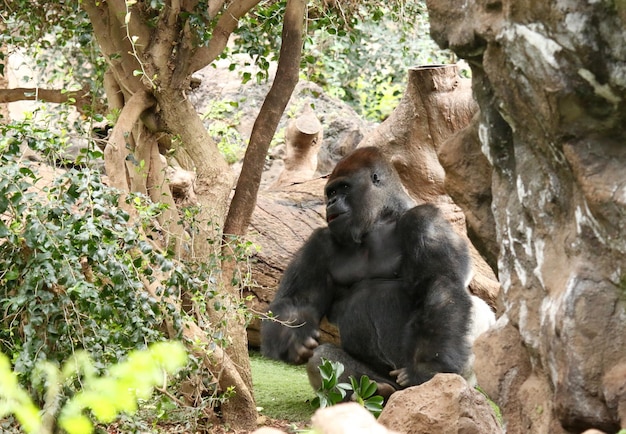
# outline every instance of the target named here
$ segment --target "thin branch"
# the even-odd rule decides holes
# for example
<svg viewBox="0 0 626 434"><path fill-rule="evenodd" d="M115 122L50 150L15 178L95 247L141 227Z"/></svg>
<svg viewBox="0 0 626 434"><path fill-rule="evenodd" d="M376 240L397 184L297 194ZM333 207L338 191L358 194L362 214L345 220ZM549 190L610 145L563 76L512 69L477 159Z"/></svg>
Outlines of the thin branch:
<svg viewBox="0 0 626 434"><path fill-rule="evenodd" d="M11 89L0 89L0 103L9 103L19 101L39 101L58 104L69 103L77 108L80 113L84 114L91 110L97 112L104 112L105 104L101 101L95 101L96 107L92 107L93 102L89 89L85 88L75 91L69 91L62 89L24 88L13 88Z"/></svg>
<svg viewBox="0 0 626 434"><path fill-rule="evenodd" d="M231 3L227 9L220 17L214 29L208 46L198 49L191 63L190 72L198 71L212 62L222 53L226 46L229 38L233 31L237 28L240 18L247 14L252 8L258 4L262 0L242 0Z"/></svg>
<svg viewBox="0 0 626 434"><path fill-rule="evenodd" d="M245 155L241 172L225 224L224 233L228 235L243 235L247 229L255 206L266 155L272 138L287 104L298 81L299 71L303 40L302 41L303 26L306 9L306 0L288 0L285 13L280 54L276 75L271 88L266 97L254 125Z"/></svg>

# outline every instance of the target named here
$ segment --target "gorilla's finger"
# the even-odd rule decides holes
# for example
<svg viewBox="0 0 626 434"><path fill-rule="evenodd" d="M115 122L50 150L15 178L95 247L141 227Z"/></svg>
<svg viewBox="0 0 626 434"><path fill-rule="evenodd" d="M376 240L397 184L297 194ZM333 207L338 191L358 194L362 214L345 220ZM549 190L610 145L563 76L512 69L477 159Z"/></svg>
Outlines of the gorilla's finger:
<svg viewBox="0 0 626 434"><path fill-rule="evenodd" d="M406 387L410 385L410 381L406 372L407 371L403 371L400 375L398 375L396 382L400 385L404 387Z"/></svg>
<svg viewBox="0 0 626 434"><path fill-rule="evenodd" d="M308 349L312 350L318 347L319 346L319 342L313 337L309 337L303 342L303 346L307 348Z"/></svg>
<svg viewBox="0 0 626 434"><path fill-rule="evenodd" d="M396 377L396 382L400 385L404 387L408 386L410 382L408 376L407 369L405 368L400 368L389 372L389 376Z"/></svg>
<svg viewBox="0 0 626 434"><path fill-rule="evenodd" d="M306 363L313 355L313 350L303 345L299 346L296 350L297 355L295 359L295 363L298 364Z"/></svg>

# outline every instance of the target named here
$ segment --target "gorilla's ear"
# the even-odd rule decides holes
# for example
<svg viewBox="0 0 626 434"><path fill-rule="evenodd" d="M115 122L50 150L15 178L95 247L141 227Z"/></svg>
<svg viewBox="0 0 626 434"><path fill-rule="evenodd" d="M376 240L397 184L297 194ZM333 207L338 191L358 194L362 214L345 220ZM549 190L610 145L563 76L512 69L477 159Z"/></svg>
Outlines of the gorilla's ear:
<svg viewBox="0 0 626 434"><path fill-rule="evenodd" d="M380 184L381 180L379 176L376 172L373 172L371 175L371 180L374 185L377 186Z"/></svg>

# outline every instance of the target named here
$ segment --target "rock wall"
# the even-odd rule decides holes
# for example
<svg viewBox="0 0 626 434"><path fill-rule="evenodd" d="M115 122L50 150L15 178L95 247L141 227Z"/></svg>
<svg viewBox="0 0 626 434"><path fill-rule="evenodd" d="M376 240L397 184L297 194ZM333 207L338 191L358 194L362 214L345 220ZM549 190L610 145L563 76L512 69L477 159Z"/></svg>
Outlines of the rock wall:
<svg viewBox="0 0 626 434"><path fill-rule="evenodd" d="M525 0L428 0L432 36L442 47L449 47L472 66L473 92L481 110L477 118L463 134L463 154L443 151L452 196L468 215L479 216L472 231L485 257L495 259L502 288L501 301L506 314L477 348L478 379L503 408L508 432L546 433L577 432L594 427L610 432L626 427L626 5L623 1ZM454 162L479 151L486 157ZM459 146L458 136L448 146ZM500 351L505 344L515 351ZM516 362L506 363L507 356Z"/></svg>

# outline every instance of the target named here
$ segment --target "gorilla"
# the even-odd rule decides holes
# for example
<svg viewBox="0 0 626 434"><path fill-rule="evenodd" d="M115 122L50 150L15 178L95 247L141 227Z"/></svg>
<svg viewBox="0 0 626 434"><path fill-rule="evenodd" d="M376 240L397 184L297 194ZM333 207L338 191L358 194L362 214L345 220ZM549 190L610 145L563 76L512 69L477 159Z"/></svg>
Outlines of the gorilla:
<svg viewBox="0 0 626 434"><path fill-rule="evenodd" d="M269 307L271 314L262 324L262 352L265 356L295 364L306 364L311 385L316 389L322 384L318 368L322 358L342 362L345 369L340 381L346 381L348 376L366 375L377 382L379 394L387 397L396 390L428 381L437 373L457 373L471 378L471 346L474 334L481 332L496 319L486 303L468 293L467 286L471 278L471 262L467 245L433 204L415 205L403 188L398 174L376 147L358 148L340 161L331 174L325 187L327 227L316 229L287 267L274 300ZM338 326L342 347L319 343L319 324L323 317ZM477 328L474 318L479 315L487 315L487 322Z"/></svg>

